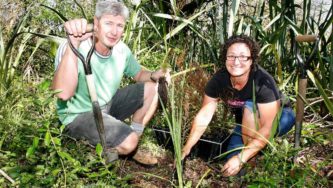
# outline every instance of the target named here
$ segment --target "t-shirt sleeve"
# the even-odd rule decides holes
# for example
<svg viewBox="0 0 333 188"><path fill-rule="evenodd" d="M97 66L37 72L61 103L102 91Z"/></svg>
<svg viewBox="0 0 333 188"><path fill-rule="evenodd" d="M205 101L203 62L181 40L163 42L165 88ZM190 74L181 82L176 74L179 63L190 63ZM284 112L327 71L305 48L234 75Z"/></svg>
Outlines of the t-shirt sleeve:
<svg viewBox="0 0 333 188"><path fill-rule="evenodd" d="M54 64L55 68L56 71L59 64L61 61L61 59L66 49L67 43L67 41L65 41L61 43L58 48L57 51L55 58Z"/></svg>
<svg viewBox="0 0 333 188"><path fill-rule="evenodd" d="M257 103L267 103L275 101L280 99L280 94L276 84L274 80L271 76L260 77L262 78L259 81L258 79L258 83L257 87L260 88L257 93L258 97L257 98Z"/></svg>
<svg viewBox="0 0 333 188"><path fill-rule="evenodd" d="M213 74L215 75L210 79L206 85L205 90L205 94L210 97L214 98L218 98L219 97L220 89L222 89L218 86L220 85L217 77L217 74Z"/></svg>
<svg viewBox="0 0 333 188"><path fill-rule="evenodd" d="M141 69L141 67L132 53L133 52L129 52L128 55L127 59L126 62L127 60L125 71L124 70L125 75L132 77L135 77Z"/></svg>

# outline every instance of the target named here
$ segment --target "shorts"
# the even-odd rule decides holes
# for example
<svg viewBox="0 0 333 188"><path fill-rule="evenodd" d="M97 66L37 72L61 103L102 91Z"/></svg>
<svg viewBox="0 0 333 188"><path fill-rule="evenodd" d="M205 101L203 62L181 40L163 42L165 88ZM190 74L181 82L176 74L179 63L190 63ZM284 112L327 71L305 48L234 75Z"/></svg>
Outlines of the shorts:
<svg viewBox="0 0 333 188"><path fill-rule="evenodd" d="M293 108L287 107L283 107L281 114L279 123L275 136L281 136L285 134L290 131L295 123L295 114L292 109ZM240 124L236 124L236 126L230 138L229 143L227 147L227 151L229 151L233 150L237 148L241 148L238 150L236 150L232 152L227 155L227 159L228 159L237 154L240 153L242 147L244 146L242 138L242 129ZM253 102L251 101L246 101L244 107L245 108L250 109L252 112L253 106Z"/></svg>
<svg viewBox="0 0 333 188"><path fill-rule="evenodd" d="M144 98L144 83L137 83L118 90L111 100L105 106L101 107L106 139L106 147L116 147L126 139L133 131L130 126L123 122L124 120L132 115L139 109L143 106ZM100 142L99 134L96 126L94 116L92 110L81 114L76 117L73 122L72 122L65 127L65 133L72 137L76 139L83 139L87 140L90 144L95 145Z"/></svg>

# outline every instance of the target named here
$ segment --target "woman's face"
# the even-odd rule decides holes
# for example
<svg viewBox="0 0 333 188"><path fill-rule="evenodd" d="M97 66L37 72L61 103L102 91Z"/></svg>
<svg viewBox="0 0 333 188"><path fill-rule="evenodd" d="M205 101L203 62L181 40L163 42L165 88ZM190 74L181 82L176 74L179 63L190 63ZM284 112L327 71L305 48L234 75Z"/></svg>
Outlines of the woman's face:
<svg viewBox="0 0 333 188"><path fill-rule="evenodd" d="M226 67L229 73L232 77L236 77L247 76L249 73L251 69L252 62L251 53L249 47L244 43L234 43L228 48L227 52L226 63Z"/></svg>

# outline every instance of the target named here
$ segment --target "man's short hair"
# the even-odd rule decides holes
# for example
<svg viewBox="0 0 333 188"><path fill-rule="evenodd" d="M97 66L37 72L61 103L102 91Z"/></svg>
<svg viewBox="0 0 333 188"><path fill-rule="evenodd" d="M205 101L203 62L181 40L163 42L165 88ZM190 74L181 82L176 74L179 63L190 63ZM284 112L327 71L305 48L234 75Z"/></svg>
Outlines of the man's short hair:
<svg viewBox="0 0 333 188"><path fill-rule="evenodd" d="M121 16L122 16L127 20L129 16L129 10L121 0L101 0L97 2L96 7L95 15L98 19L102 16L106 14L110 14L116 16L120 15Z"/></svg>

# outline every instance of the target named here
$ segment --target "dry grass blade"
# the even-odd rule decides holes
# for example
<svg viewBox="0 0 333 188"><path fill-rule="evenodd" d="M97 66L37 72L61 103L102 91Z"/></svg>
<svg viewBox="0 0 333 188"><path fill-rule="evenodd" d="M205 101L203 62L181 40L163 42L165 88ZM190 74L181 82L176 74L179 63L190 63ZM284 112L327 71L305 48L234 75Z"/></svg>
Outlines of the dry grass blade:
<svg viewBox="0 0 333 188"><path fill-rule="evenodd" d="M8 175L2 170L0 168L0 174L3 176L9 181L13 184L16 182Z"/></svg>

